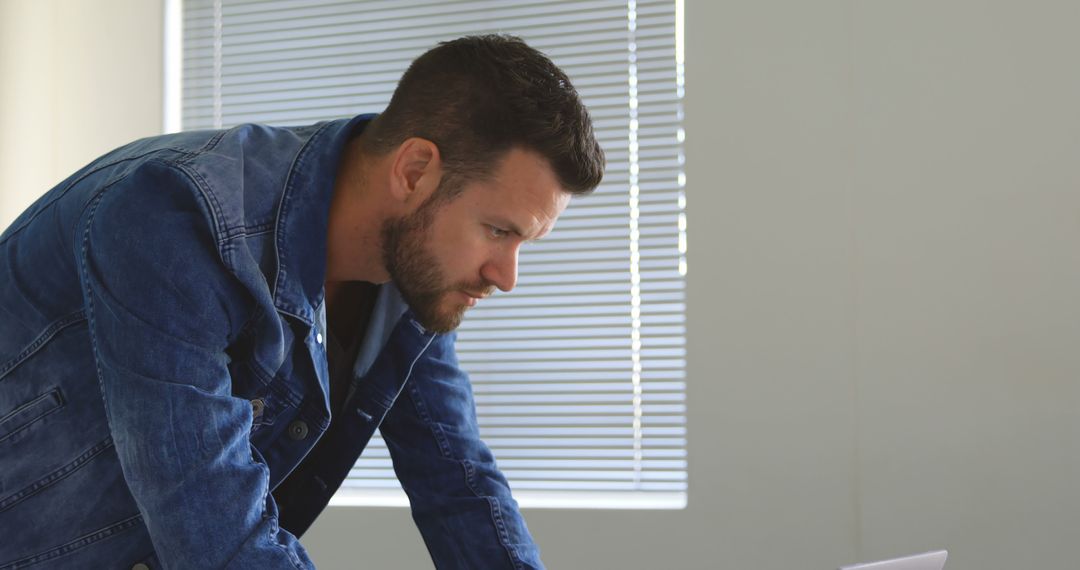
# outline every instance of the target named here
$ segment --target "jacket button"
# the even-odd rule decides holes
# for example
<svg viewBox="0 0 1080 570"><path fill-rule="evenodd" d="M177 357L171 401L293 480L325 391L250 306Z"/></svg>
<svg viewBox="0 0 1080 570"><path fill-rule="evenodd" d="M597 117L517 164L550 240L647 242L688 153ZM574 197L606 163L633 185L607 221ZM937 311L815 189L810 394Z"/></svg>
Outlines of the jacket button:
<svg viewBox="0 0 1080 570"><path fill-rule="evenodd" d="M138 563L133 566L131 570L150 570L149 566L146 566L148 565L142 563Z"/></svg>
<svg viewBox="0 0 1080 570"><path fill-rule="evenodd" d="M259 399L251 400L251 404L253 413L253 418L257 418L261 416L263 412L264 408L264 404L263 400Z"/></svg>
<svg viewBox="0 0 1080 570"><path fill-rule="evenodd" d="M304 439L308 433L308 427L304 421L296 420L289 425L288 430L288 434L291 439L299 441Z"/></svg>

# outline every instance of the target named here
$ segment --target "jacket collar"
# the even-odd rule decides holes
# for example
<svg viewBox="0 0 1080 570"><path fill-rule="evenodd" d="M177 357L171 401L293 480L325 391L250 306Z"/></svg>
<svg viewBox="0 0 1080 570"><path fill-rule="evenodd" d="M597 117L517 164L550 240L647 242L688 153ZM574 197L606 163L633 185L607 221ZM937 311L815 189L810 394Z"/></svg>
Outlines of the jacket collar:
<svg viewBox="0 0 1080 570"><path fill-rule="evenodd" d="M326 122L313 126L314 131L293 159L278 209L275 241L277 261L277 273L273 284L274 302L278 310L298 318L309 325L314 324L317 309L323 301L326 266L326 246L329 210L337 171L342 152L351 135L362 130L376 115L368 114L352 118Z"/></svg>

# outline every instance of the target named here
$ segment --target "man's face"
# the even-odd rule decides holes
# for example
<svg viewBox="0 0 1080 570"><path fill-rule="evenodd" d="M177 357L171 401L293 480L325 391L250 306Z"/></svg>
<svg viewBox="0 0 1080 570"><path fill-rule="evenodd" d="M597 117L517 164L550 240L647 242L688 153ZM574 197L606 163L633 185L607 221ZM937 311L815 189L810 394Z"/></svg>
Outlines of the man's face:
<svg viewBox="0 0 1080 570"><path fill-rule="evenodd" d="M498 289L509 292L516 284L518 251L521 244L546 235L569 203L570 195L563 191L546 160L534 152L512 148L502 159L490 180L467 182L461 194L449 202L437 200L439 190L412 214L386 222L382 230L384 263L392 279L422 325L430 331L448 332L458 327L467 308Z"/></svg>

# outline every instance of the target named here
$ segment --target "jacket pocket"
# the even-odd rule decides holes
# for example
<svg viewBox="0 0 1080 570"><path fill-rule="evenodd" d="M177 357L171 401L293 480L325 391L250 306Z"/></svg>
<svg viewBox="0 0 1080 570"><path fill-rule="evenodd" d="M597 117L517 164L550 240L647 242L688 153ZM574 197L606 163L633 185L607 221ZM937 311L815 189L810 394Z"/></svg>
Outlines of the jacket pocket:
<svg viewBox="0 0 1080 570"><path fill-rule="evenodd" d="M14 437L41 419L63 407L64 401L59 388L56 388L19 405L14 409L0 417L0 444Z"/></svg>

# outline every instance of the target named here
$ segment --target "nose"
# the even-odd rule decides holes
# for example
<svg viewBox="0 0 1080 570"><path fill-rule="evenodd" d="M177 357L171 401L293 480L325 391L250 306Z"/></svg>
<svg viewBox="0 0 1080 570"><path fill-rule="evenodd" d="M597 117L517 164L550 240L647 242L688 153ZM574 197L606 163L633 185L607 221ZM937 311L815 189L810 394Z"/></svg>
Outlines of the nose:
<svg viewBox="0 0 1080 570"><path fill-rule="evenodd" d="M494 285L504 292L508 292L512 290L516 284L517 279L518 261L518 248L508 248L508 251L499 252L498 256L490 260L482 267L481 276L488 282Z"/></svg>

